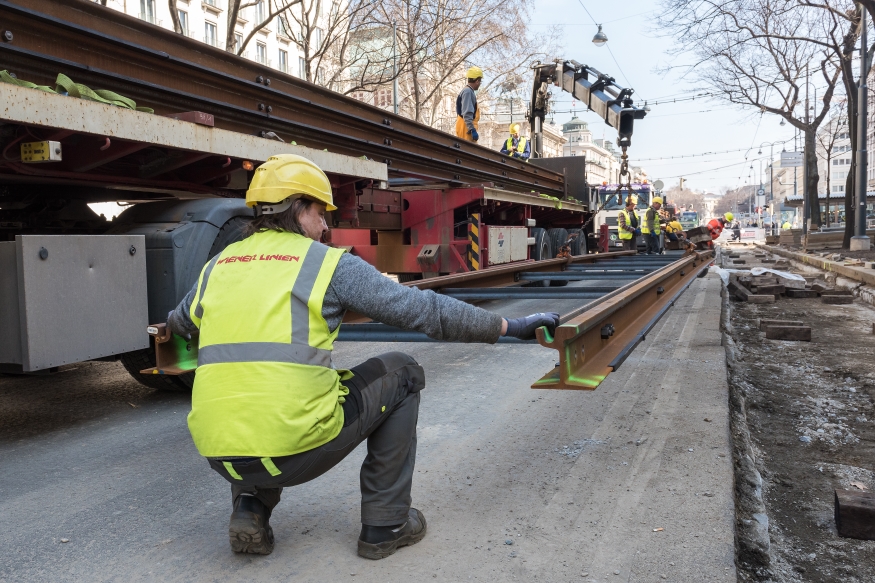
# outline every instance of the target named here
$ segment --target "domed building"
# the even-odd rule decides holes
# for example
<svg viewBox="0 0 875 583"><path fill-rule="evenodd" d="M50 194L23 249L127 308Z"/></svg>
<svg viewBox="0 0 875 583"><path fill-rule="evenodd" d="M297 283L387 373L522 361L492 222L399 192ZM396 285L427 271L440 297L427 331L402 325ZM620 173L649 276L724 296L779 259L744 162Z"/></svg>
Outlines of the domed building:
<svg viewBox="0 0 875 583"><path fill-rule="evenodd" d="M614 148L613 143L605 139L594 139L588 123L574 116L571 120L562 125L562 132L567 141L563 148L563 156L585 156L588 181L591 184L599 184L603 182L614 183L618 181L620 164L619 159L620 154Z"/></svg>

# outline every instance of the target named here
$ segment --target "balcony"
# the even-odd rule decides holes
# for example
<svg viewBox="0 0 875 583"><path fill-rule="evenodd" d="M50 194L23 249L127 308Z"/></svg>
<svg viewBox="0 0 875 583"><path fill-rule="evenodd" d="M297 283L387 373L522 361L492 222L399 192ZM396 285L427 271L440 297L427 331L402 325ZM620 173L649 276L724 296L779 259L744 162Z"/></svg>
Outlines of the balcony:
<svg viewBox="0 0 875 583"><path fill-rule="evenodd" d="M139 18L154 25L162 26L162 22L155 17L154 13L139 13Z"/></svg>

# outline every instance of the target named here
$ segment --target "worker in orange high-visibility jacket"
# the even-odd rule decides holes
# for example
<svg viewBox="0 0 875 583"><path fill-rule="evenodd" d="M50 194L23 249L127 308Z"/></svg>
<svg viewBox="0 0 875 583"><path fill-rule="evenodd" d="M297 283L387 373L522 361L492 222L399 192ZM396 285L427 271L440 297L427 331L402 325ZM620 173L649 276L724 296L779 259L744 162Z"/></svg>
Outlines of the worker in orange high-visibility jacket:
<svg viewBox="0 0 875 583"><path fill-rule="evenodd" d="M725 226L730 223L735 218L732 212L726 212L723 217L718 217L710 220L706 225L711 235L712 241L708 246L713 246L713 241L719 238Z"/></svg>
<svg viewBox="0 0 875 583"><path fill-rule="evenodd" d="M367 440L367 453L360 472L362 530L358 541L358 555L378 560L420 540L427 534L424 514L411 506L420 392L426 384L423 369L412 357L399 352L384 353L346 371L332 365L332 351L346 310L399 327L423 332L436 340L495 343L501 335L531 340L541 325L552 338L560 314L544 313L509 319L433 291L407 287L390 280L360 258L320 242L328 229L324 213L335 210L332 185L325 173L311 161L295 154L278 154L257 168L246 195L246 204L258 210L241 240L226 247L208 262L194 286L168 318L168 331L182 336L199 333L198 363L188 424L195 445L213 469L231 484L232 510L227 533L233 552L269 555L274 549L274 536L269 521L284 488L298 486L327 472Z"/></svg>
<svg viewBox="0 0 875 583"><path fill-rule="evenodd" d="M477 142L479 138L478 130L480 117L480 111L478 107L476 93L482 84L483 70L477 66L473 66L468 69L466 74L467 84L457 96L456 105L457 118L455 129L457 137L469 141Z"/></svg>

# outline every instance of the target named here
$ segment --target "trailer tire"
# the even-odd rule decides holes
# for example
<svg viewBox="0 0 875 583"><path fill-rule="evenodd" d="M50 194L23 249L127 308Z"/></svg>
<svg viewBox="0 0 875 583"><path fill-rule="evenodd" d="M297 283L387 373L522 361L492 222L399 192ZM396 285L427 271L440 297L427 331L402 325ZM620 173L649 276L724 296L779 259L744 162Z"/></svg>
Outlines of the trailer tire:
<svg viewBox="0 0 875 583"><path fill-rule="evenodd" d="M573 234L577 234L577 236L571 243L571 252L573 256L586 255L587 253L586 235L580 228L568 229L569 237Z"/></svg>
<svg viewBox="0 0 875 583"><path fill-rule="evenodd" d="M221 227L215 238L208 255L208 260L226 248L230 244L243 240L243 231L246 226L252 219L247 217L240 217L238 216L230 219Z"/></svg>
<svg viewBox="0 0 875 583"><path fill-rule="evenodd" d="M126 353L120 355L120 361L131 376L137 381L147 387L158 390L177 392L191 392L193 384L195 372L182 375L151 375L143 374L139 371L156 366L154 344L150 337L150 348Z"/></svg>
<svg viewBox="0 0 875 583"><path fill-rule="evenodd" d="M558 254L560 249L568 239L569 232L563 228L552 228L546 231L550 244L551 250L550 254L551 258L555 258ZM569 285L567 280L551 280L548 285L555 287L561 287Z"/></svg>
<svg viewBox="0 0 875 583"><path fill-rule="evenodd" d="M548 259L553 257L549 240L545 229L539 227L531 228L531 234L536 243L532 246L530 256L532 260L538 261ZM538 280L525 285L528 287L547 287L551 284L549 280Z"/></svg>

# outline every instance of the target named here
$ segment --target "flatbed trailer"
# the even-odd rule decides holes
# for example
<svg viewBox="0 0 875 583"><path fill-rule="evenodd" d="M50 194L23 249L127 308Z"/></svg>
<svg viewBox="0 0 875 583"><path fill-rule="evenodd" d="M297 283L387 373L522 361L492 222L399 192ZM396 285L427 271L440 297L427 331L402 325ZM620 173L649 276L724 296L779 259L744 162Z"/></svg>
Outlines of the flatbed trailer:
<svg viewBox="0 0 875 583"><path fill-rule="evenodd" d="M254 216L242 201L254 168L274 153L296 153L315 161L330 177L338 210L330 215L330 244L343 247L403 281L475 272L507 265L551 259L590 216L586 184L567 179L575 173L517 161L485 148L85 0L0 0L0 68L15 77L0 86L0 320L6 333L0 343L0 372L16 373L46 371L89 359L119 358L138 380L156 388L187 389L190 377L142 377L138 371L156 364L146 324L161 322L189 290L205 261L241 237L242 226ZM26 86L56 87L60 75L88 88L111 91L152 112L139 111ZM130 206L113 221L99 217L88 204L113 201ZM572 255L586 254L585 235L570 242ZM36 146L48 160L36 164L26 159Z"/></svg>

